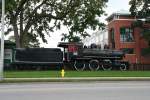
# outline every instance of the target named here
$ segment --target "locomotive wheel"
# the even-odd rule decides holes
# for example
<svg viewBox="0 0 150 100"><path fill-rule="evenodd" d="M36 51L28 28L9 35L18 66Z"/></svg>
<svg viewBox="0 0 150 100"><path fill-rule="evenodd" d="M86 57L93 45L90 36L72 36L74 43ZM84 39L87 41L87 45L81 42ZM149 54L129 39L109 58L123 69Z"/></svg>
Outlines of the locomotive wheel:
<svg viewBox="0 0 150 100"><path fill-rule="evenodd" d="M112 62L109 60L104 60L102 66L103 70L112 70Z"/></svg>
<svg viewBox="0 0 150 100"><path fill-rule="evenodd" d="M120 70L123 71L127 70L127 68L126 64L122 63L120 66Z"/></svg>
<svg viewBox="0 0 150 100"><path fill-rule="evenodd" d="M75 70L79 71L83 71L85 68L85 63L81 61L76 61L75 60L74 65Z"/></svg>
<svg viewBox="0 0 150 100"><path fill-rule="evenodd" d="M89 65L90 70L95 71L96 71L100 68L99 63L99 61L97 60L90 60Z"/></svg>

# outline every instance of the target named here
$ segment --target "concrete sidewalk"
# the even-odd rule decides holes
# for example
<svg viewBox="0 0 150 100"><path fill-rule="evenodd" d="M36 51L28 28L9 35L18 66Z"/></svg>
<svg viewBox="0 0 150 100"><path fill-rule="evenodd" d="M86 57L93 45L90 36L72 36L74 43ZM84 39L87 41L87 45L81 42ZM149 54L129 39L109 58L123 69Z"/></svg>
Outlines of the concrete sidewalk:
<svg viewBox="0 0 150 100"><path fill-rule="evenodd" d="M6 83L4 82L9 83L15 82L13 83L18 82L82 82L86 81L84 82L89 81L87 82L91 81L89 82L96 81L150 81L150 77L66 77L62 78L6 78L2 81L0 81L0 83Z"/></svg>

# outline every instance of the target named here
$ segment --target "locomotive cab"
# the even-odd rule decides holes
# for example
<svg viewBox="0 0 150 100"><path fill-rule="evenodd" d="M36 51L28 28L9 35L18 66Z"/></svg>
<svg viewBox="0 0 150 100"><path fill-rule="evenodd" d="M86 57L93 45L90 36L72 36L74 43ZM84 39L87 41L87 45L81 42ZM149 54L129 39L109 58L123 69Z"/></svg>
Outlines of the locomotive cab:
<svg viewBox="0 0 150 100"><path fill-rule="evenodd" d="M63 55L64 59L63 57L64 66L65 68L70 69L74 69L75 67L75 70L79 70L77 69L76 68L74 65L76 61L76 58L82 54L80 53L83 47L83 44L82 43L70 42L60 42L58 45L58 47L62 47L63 49L63 53L64 57Z"/></svg>
<svg viewBox="0 0 150 100"><path fill-rule="evenodd" d="M58 47L62 47L63 48L63 52L64 58L62 59L66 62L67 62L71 61L74 57L78 56L83 45L82 43L70 42L71 43L67 42L60 42L58 45Z"/></svg>

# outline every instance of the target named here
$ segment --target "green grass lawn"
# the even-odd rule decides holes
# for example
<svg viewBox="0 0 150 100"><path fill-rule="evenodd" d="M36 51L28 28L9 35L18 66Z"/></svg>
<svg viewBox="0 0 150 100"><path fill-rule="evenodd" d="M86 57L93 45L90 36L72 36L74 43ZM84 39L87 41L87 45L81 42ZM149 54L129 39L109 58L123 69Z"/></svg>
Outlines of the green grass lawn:
<svg viewBox="0 0 150 100"><path fill-rule="evenodd" d="M82 72L74 71L65 71L65 77L150 77L150 71L80 71ZM4 73L4 77L7 78L42 78L46 77L44 78L57 77L61 77L60 71L5 71Z"/></svg>

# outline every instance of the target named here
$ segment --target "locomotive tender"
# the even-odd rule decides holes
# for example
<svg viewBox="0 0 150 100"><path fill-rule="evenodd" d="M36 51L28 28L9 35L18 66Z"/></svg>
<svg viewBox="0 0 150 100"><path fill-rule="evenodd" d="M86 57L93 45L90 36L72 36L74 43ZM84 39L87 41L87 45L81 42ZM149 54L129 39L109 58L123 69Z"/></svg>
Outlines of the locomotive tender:
<svg viewBox="0 0 150 100"><path fill-rule="evenodd" d="M98 48L84 48L83 44L81 43L74 43L60 42L58 45L58 47L62 47L63 49L63 53L60 48L17 48L15 49L14 60L11 64L12 67L18 69L47 69L51 68L52 65L54 69L56 67L60 69L64 67L70 69L73 67L74 69L78 71L82 71L88 68L91 70L95 71L100 69L100 68L104 70L110 70L115 68L119 68L121 70L127 70L129 65L128 62L122 60L125 55L122 51L111 50L107 49L106 50L102 50Z"/></svg>

